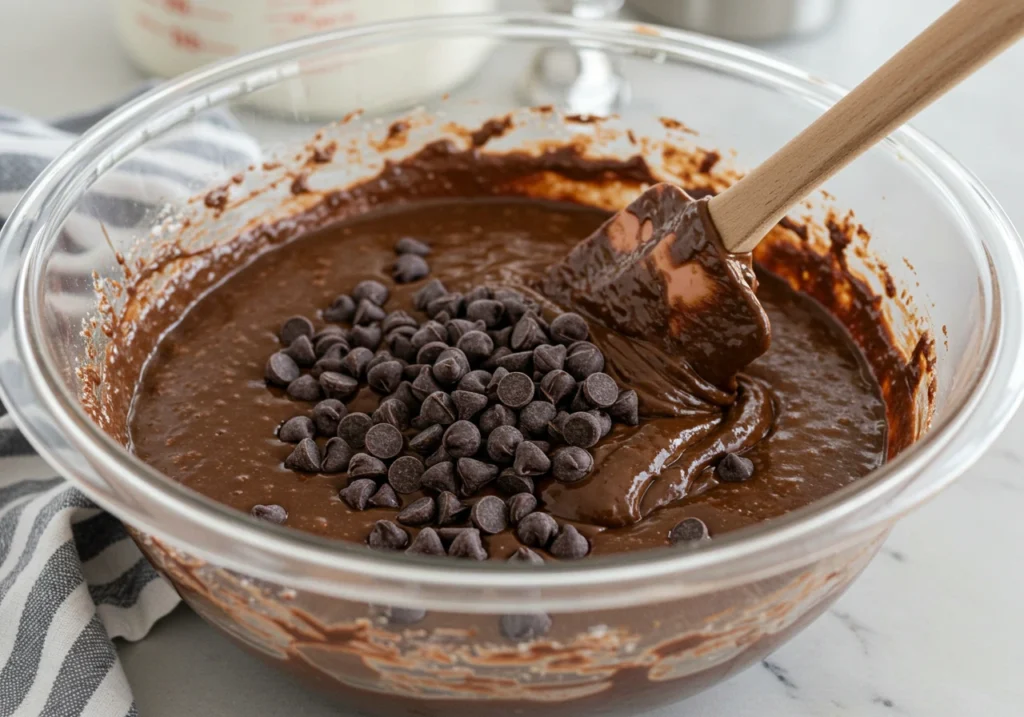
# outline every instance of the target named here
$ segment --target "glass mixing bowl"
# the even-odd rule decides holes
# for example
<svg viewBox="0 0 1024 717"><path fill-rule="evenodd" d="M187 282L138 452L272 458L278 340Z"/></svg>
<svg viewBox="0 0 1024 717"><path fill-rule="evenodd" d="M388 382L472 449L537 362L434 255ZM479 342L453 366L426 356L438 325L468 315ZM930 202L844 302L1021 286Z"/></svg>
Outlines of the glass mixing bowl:
<svg viewBox="0 0 1024 717"><path fill-rule="evenodd" d="M852 207L872 234L871 251L887 265L937 339L933 422L921 439L886 465L828 498L768 523L731 533L693 551L662 550L526 569L380 554L259 522L193 493L140 462L90 418L80 402L82 359L104 344L103 330L83 330L96 312L95 282L123 277L120 254L143 255L175 229L174 217L197 210L187 199L256 163L243 185L289 161L319 124L317 95L334 91L371 128L418 104L459 121L516 108L523 76L538 49L572 45L615 55L633 95L619 122L651 134L664 114L699 130L699 145L734 149L738 166L754 166L842 95L838 88L749 49L669 29L550 16L496 15L423 19L322 34L240 57L168 82L105 119L48 168L27 193L4 229L0 249L0 379L4 401L33 445L59 471L129 526L143 550L198 613L262 656L341 696L349 706L381 715L479 714L482 708L564 714L565 707L597 714L629 714L700 690L760 658L822 612L869 562L895 521L954 479L992 442L1021 401L1024 264L1020 241L998 204L968 171L914 131L903 128L827 183L837 206ZM220 110L229 110L246 132L236 145L208 143L202 159L185 173L174 156L175 141L199 142L226 121ZM269 190L244 211L227 211L193 240L208 244L226 241L258 211L272 211L281 198ZM549 613L551 631L536 641L512 644L498 632L501 614ZM423 81L383 87L377 77L420 72L409 57L444 65L422 72ZM345 181L344 161L333 179Z"/></svg>

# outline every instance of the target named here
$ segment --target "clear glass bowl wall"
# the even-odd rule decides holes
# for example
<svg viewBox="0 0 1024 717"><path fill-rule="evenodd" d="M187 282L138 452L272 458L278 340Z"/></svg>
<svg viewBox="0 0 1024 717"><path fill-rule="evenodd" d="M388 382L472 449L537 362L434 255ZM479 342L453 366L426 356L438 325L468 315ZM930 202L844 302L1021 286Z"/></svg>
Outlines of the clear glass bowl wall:
<svg viewBox="0 0 1024 717"><path fill-rule="evenodd" d="M903 129L826 185L838 207L852 207L873 236L871 246L932 324L938 340L938 389L932 428L918 444L884 467L834 496L775 522L726 536L688 554L668 551L522 570L378 554L261 524L197 496L142 464L93 424L80 407L77 369L87 348L81 326L96 311L91 271L116 279L121 271L97 222L112 190L134 182L138 189L107 233L117 251L144 253L159 219L188 209L186 199L261 160L290 158L330 116L322 116L324 92L345 100L330 112L363 109L365 122L393 117L419 105L465 123L519 107L517 88L536 50L554 45L600 49L616 56L633 94L619 121L641 134L660 135L659 116L675 117L701 133L694 141L703 147L735 150L738 167L756 165L841 95L838 89L755 52L687 33L557 17L509 15L418 20L320 35L262 51L173 80L103 121L38 180L5 227L0 252L0 380L4 399L35 446L57 468L131 527L143 549L201 615L262 655L379 714L452 714L452 703L472 712L484 703L529 702L533 711L599 704L604 713L627 713L700 690L765 654L827 607L870 560L894 521L959 475L996 436L1020 401L1021 287L1024 274L1020 242L998 205L967 171L921 136ZM199 132L218 110L228 110L248 135L239 147L210 155L207 167L170 188L154 185L140 168L172 133ZM552 632L526 651L502 639L496 627L500 614L544 611L552 615ZM227 242L256 209L271 210L276 197L270 193L243 212L226 212L203 241ZM410 628L381 616L380 604L430 611ZM381 73L414 72L417 58L432 58L416 85L381 82Z"/></svg>

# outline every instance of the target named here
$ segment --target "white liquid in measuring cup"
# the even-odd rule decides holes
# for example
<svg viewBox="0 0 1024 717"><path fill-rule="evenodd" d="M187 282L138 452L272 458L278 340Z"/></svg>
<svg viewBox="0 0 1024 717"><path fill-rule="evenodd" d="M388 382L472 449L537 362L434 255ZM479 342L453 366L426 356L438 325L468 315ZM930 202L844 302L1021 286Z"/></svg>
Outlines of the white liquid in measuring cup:
<svg viewBox="0 0 1024 717"><path fill-rule="evenodd" d="M148 72L167 77L237 54L319 32L363 24L425 15L487 12L494 9L498 0L116 0L116 25L121 42L134 61ZM316 117L333 116L358 108L381 110L405 105L446 91L468 78L485 58L491 43L484 39L438 40L410 41L373 49L329 53L303 61L302 75L253 96L252 101L267 108ZM375 78L373 83L366 83L366 72Z"/></svg>

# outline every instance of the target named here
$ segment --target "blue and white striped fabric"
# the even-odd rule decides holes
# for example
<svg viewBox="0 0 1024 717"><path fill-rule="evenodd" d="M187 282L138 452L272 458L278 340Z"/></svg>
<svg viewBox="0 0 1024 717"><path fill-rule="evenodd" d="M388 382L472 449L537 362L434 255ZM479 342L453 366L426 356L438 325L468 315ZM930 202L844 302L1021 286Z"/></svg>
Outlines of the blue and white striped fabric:
<svg viewBox="0 0 1024 717"><path fill-rule="evenodd" d="M136 714L135 704L111 639L139 640L178 603L178 595L151 567L114 517L103 512L35 456L4 408L0 405L0 716L66 716L111 717ZM258 159L258 147L226 114L208 113L203 120L158 142L142 161L152 166L153 186L141 188L147 197L191 194L199 182L208 180L226 152L243 154L247 163ZM0 222L7 217L20 196L39 172L83 131L107 113L113 106L48 124L0 109ZM111 212L141 190L137 179L124 185L124 196L111 195ZM75 256L80 265L67 270L91 272L88 252ZM116 217L93 217L108 221L116 228Z"/></svg>

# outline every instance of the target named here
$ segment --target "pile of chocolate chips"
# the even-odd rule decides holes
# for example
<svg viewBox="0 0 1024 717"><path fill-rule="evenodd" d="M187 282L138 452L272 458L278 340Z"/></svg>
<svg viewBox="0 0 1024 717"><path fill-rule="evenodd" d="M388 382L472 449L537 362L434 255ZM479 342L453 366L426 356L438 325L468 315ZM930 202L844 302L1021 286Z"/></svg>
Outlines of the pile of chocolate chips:
<svg viewBox="0 0 1024 717"><path fill-rule="evenodd" d="M481 536L512 530L524 547L509 559L522 562L543 562L530 548L541 548L562 559L584 558L591 546L572 525L560 525L548 514L536 511L535 483L549 479L567 483L583 480L594 467L590 450L619 423L638 425L638 403L636 391L622 390L604 370L605 358L590 341L588 323L576 313L563 313L546 322L537 304L511 288L477 287L465 294L449 291L435 278L415 293L414 306L426 316L418 319L401 310L385 311L389 288L374 280L362 281L321 313L328 325L317 332L309 319L298 315L285 321L278 336L285 347L268 358L264 378L294 400L314 404L311 412L288 419L278 430L279 440L297 444L284 465L297 472L348 473L349 483L339 494L351 509L388 508L397 510L396 521L378 520L366 542L375 548L480 559L488 558ZM349 412L345 405L366 384L382 398L373 414ZM398 259L430 253L420 241L401 239ZM281 506L256 506L259 517L283 523L288 517ZM403 526L421 528L413 540ZM406 503L400 496L427 493ZM315 437L328 438L321 450Z"/></svg>

